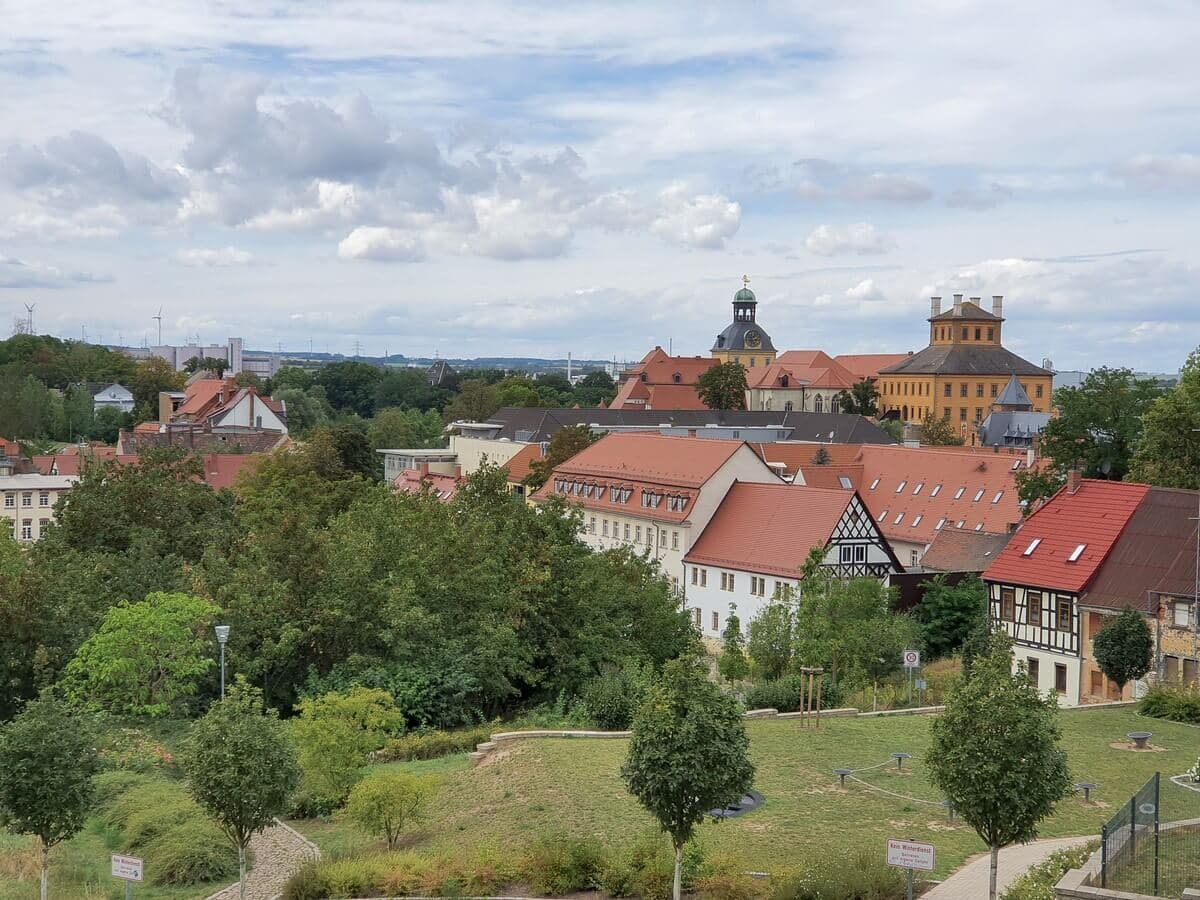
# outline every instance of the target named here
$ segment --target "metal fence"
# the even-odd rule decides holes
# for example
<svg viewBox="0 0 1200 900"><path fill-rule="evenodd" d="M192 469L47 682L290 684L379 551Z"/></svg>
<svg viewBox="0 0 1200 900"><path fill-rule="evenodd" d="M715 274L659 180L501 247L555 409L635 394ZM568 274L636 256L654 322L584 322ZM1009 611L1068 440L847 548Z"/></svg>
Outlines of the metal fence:
<svg viewBox="0 0 1200 900"><path fill-rule="evenodd" d="M1200 818L1195 818L1198 804L1192 796L1183 796L1185 789L1164 780L1158 772L1101 827L1101 887L1172 898L1178 898L1185 888L1200 886Z"/></svg>

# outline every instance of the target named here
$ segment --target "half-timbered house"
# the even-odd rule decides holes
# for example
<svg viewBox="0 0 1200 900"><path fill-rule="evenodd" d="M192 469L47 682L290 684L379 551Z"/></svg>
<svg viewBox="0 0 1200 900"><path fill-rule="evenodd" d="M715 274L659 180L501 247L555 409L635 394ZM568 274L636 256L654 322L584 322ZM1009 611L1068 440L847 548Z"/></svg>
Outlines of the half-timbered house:
<svg viewBox="0 0 1200 900"><path fill-rule="evenodd" d="M750 621L769 604L801 583L801 569L814 547L824 552L823 566L839 577L886 577L904 570L857 492L797 485L734 483L685 558L685 602L703 636L716 639L722 636L728 615L734 611L742 622Z"/></svg>
<svg viewBox="0 0 1200 900"><path fill-rule="evenodd" d="M1014 641L1014 666L1024 669L1041 692L1053 692L1064 707L1078 705L1081 694L1082 652L1080 600L1149 489L1146 485L1084 479L1072 472L1066 486L1027 519L985 573L991 619L1006 630Z"/></svg>

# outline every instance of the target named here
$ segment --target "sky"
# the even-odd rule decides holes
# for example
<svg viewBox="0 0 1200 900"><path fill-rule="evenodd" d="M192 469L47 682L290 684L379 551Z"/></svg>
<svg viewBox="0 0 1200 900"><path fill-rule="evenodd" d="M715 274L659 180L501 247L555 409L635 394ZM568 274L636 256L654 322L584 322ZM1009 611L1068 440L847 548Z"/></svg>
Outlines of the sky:
<svg viewBox="0 0 1200 900"><path fill-rule="evenodd" d="M536 356L637 359L655 345L704 356L731 316L730 298L749 274L761 324L779 349L824 349L830 353L901 352L925 346L930 295L1005 295L1006 344L1023 356L1064 370L1109 365L1173 372L1200 342L1200 23L1193 2L945 2L567 3L279 0L36 3L0 0L0 334L33 303L36 331L111 343L155 343L159 307L165 343L244 336L248 347L440 356Z"/></svg>

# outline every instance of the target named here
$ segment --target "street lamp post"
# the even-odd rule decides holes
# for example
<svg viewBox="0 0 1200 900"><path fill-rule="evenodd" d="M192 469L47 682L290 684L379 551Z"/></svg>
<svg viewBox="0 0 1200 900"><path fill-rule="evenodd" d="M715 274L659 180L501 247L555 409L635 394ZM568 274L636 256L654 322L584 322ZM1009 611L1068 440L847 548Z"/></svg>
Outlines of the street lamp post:
<svg viewBox="0 0 1200 900"><path fill-rule="evenodd" d="M225 692L225 646L228 640L230 630L230 626L226 625L217 625L215 628L216 635L220 648L220 697L224 700Z"/></svg>

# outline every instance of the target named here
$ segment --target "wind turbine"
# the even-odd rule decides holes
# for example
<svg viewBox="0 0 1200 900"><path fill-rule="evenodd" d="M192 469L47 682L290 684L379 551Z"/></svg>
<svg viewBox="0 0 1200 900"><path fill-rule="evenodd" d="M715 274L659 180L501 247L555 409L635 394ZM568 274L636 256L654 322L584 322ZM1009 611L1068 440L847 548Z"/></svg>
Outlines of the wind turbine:
<svg viewBox="0 0 1200 900"><path fill-rule="evenodd" d="M25 308L27 311L27 321L26 325L28 334L33 335L33 312L36 306L36 303L32 304L25 304Z"/></svg>
<svg viewBox="0 0 1200 900"><path fill-rule="evenodd" d="M162 308L161 304L158 313L151 318L157 321L158 329L158 346L162 346Z"/></svg>

